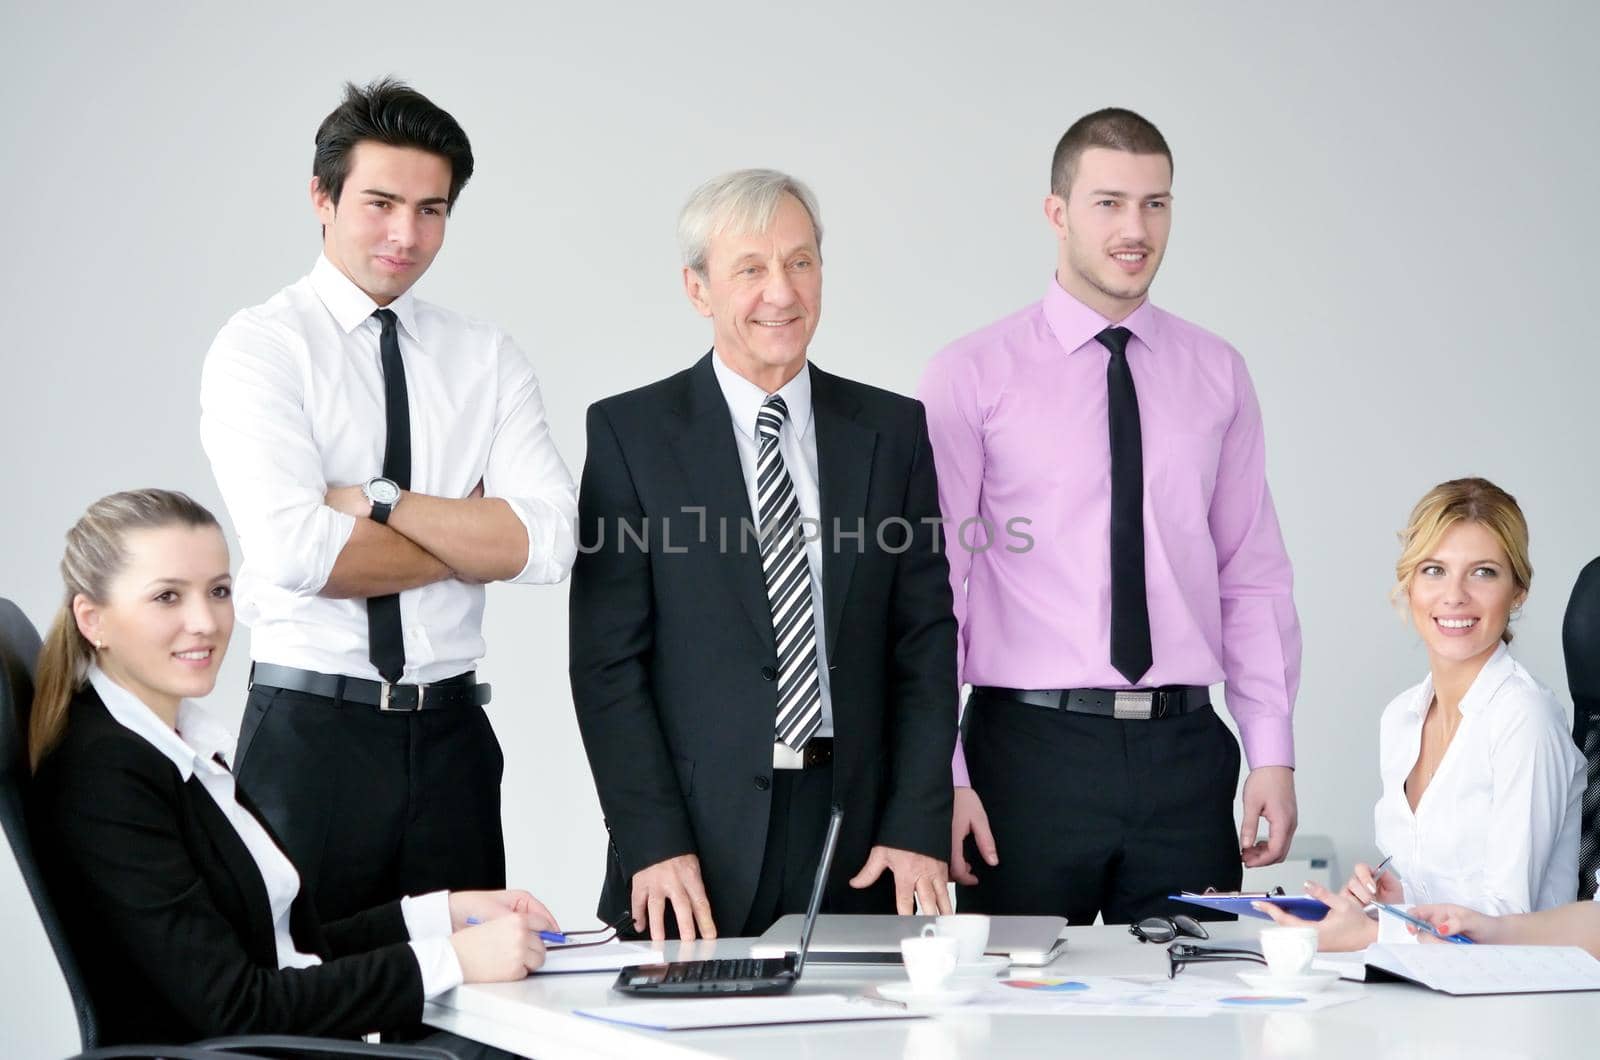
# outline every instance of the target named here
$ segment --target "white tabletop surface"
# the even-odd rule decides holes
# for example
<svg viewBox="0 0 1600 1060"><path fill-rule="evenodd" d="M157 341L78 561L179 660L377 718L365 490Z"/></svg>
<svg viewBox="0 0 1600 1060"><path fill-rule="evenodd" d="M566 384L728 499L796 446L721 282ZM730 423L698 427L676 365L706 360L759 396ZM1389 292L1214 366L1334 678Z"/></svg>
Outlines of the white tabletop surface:
<svg viewBox="0 0 1600 1060"><path fill-rule="evenodd" d="M610 991L615 972L533 977L514 983L465 986L426 1006L427 1023L540 1060L613 1057L631 1059L722 1057L945 1060L1020 1056L1106 1060L1209 1060L1214 1057L1473 1060L1600 1056L1600 995L1589 993L1454 998L1407 984L1336 983L1331 989L1359 994L1357 1001L1314 1012L1245 1012L1196 1018L950 1013L920 1020L662 1032L634 1030L575 1016L574 1009L639 1003ZM1017 969L1018 974L1098 975L1167 973L1165 946L1138 943L1123 926L1069 928L1067 950L1047 969ZM903 977L897 969L808 965L797 993L857 993L867 985ZM732 939L665 948L668 957L745 956L752 939ZM1256 964L1230 962L1191 966L1180 974L1237 983L1236 972L1260 969ZM1259 924L1212 924L1216 939L1252 937Z"/></svg>

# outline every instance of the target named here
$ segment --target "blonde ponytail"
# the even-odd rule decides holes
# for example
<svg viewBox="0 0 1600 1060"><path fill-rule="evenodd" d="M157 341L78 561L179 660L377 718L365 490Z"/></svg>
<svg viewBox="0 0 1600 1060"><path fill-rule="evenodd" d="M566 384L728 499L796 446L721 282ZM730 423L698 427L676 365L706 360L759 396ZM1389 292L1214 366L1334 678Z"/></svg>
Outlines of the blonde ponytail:
<svg viewBox="0 0 1600 1060"><path fill-rule="evenodd" d="M128 532L177 524L191 527L218 526L215 515L184 494L157 488L112 494L95 502L66 534L67 546L60 565L66 594L44 642L37 667L36 688L29 726L29 759L34 771L66 731L69 704L83 683L95 651L78 629L73 603L81 595L94 602L105 602L110 584L126 563L125 539Z"/></svg>
<svg viewBox="0 0 1600 1060"><path fill-rule="evenodd" d="M31 768L36 771L43 758L56 744L65 730L68 704L83 682L93 654L90 646L78 629L70 597L58 611L44 641L37 665L37 684L29 723L29 754Z"/></svg>

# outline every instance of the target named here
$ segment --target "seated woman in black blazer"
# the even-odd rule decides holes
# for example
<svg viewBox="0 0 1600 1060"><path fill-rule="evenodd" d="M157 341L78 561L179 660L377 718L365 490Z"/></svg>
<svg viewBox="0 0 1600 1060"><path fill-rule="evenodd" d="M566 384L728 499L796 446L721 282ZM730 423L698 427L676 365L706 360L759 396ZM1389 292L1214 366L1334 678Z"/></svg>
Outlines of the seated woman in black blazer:
<svg viewBox="0 0 1600 1060"><path fill-rule="evenodd" d="M96 501L68 534L64 559L65 601L42 650L30 730L32 830L45 878L84 971L106 1044L183 1041L228 1034L280 1032L345 1037L417 1024L426 999L461 983L517 980L544 962L538 930L556 927L546 908L525 891L439 893L393 902L334 924L318 924L295 869L235 783L224 760L233 738L190 699L211 692L234 625L227 546L212 514L183 494L144 489Z"/></svg>

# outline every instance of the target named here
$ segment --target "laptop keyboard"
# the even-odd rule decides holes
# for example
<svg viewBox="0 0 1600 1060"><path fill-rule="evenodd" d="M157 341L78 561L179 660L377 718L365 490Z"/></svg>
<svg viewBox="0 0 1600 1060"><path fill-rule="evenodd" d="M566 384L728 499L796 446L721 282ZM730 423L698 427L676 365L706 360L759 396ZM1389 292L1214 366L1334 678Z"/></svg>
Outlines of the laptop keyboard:
<svg viewBox="0 0 1600 1060"><path fill-rule="evenodd" d="M666 983L684 983L766 978L776 976L786 968L786 962L783 958L769 959L745 959L710 959L669 963L662 981Z"/></svg>

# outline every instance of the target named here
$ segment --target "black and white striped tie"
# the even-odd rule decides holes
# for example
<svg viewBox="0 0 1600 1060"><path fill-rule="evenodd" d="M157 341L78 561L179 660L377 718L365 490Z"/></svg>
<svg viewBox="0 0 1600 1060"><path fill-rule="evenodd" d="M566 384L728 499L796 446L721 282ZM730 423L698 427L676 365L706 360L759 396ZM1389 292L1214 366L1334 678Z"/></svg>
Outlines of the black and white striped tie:
<svg viewBox="0 0 1600 1060"><path fill-rule="evenodd" d="M762 562L771 609L778 664L776 738L794 751L800 749L820 726L821 716L810 569L800 531L800 510L793 484L783 459L778 437L789 412L782 398L774 395L766 400L756 418L759 443L757 477Z"/></svg>

